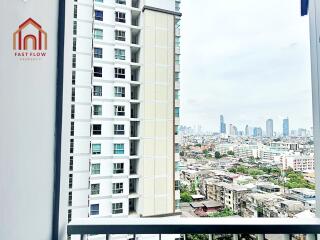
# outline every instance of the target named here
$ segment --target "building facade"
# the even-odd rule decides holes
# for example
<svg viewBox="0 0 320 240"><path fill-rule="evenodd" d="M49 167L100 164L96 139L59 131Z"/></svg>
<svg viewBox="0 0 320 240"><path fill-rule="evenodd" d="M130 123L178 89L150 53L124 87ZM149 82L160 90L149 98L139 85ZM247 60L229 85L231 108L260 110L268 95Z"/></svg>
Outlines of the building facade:
<svg viewBox="0 0 320 240"><path fill-rule="evenodd" d="M290 119L287 118L283 119L283 135L284 137L288 137L289 135L289 120Z"/></svg>
<svg viewBox="0 0 320 240"><path fill-rule="evenodd" d="M157 216L175 214L179 203L179 191L175 186L179 180L175 165L179 163L179 128L180 106L179 98L180 80L180 0L155 1L151 0L79 0L73 2L72 63L72 90L69 167L68 222L74 218L99 217Z"/></svg>
<svg viewBox="0 0 320 240"><path fill-rule="evenodd" d="M220 133L224 133L225 135L226 131L226 123L224 121L224 116L222 115L220 115Z"/></svg>
<svg viewBox="0 0 320 240"><path fill-rule="evenodd" d="M266 136L269 137L273 137L273 121L272 119L268 119L266 122Z"/></svg>

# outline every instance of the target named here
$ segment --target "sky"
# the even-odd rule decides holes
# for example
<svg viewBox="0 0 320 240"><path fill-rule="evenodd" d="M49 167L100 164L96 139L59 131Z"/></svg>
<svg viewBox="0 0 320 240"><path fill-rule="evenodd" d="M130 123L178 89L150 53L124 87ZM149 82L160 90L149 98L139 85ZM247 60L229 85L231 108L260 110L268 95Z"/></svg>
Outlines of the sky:
<svg viewBox="0 0 320 240"><path fill-rule="evenodd" d="M191 127L201 125L203 130L219 132L219 115L223 114L227 125L231 123L237 126L239 130L244 130L246 123L253 127L261 127L265 130L266 120L271 117L274 121L274 131L282 131L282 118L289 117L290 129L305 128L309 129L312 125L311 83L309 43L309 29L308 16L300 17L300 0L183 0L181 4L182 19L181 24L181 93L181 124Z"/></svg>

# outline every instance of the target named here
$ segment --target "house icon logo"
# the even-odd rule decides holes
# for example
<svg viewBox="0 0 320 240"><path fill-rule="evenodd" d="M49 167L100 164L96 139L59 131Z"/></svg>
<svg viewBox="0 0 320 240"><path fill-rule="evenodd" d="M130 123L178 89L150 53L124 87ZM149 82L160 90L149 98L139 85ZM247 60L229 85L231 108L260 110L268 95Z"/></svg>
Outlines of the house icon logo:
<svg viewBox="0 0 320 240"><path fill-rule="evenodd" d="M14 56L19 58L23 61L33 61L40 60L47 55L48 43L48 39L47 32L43 30L42 26L31 18L29 18L21 24L20 24L17 30L13 34L12 42L13 44Z"/></svg>

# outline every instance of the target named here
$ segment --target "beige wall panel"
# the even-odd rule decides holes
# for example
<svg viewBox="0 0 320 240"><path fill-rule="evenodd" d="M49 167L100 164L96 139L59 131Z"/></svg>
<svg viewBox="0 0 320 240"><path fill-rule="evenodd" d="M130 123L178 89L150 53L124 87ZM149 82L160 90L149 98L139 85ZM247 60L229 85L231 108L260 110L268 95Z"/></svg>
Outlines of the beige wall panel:
<svg viewBox="0 0 320 240"><path fill-rule="evenodd" d="M155 151L155 143L153 139L144 139L144 155L148 157L151 156L153 156ZM153 169L154 165L152 163L153 161L151 160L149 161L143 161L145 162L144 167L144 171L146 172L150 172L151 169L153 173Z"/></svg>
<svg viewBox="0 0 320 240"><path fill-rule="evenodd" d="M166 141L165 139L161 140L157 139L156 142L155 151L155 155L158 157L166 157L166 152L167 146ZM156 169L158 166L159 165L155 165ZM165 165L165 163L162 164Z"/></svg>
<svg viewBox="0 0 320 240"><path fill-rule="evenodd" d="M158 85L160 84L156 85L156 100L161 101L167 101L168 97L168 95L171 95L172 93L173 92L168 92L168 86L164 85ZM170 107L169 105L168 107ZM167 107L167 104L166 105Z"/></svg>
<svg viewBox="0 0 320 240"><path fill-rule="evenodd" d="M156 137L166 138L165 139L165 144L167 141L167 139L166 139L168 135L169 134L167 130L168 126L167 127L167 122L162 120L158 120L157 122L156 120L155 131L156 129L155 133ZM166 152L162 152L162 155L166 155ZM158 153L155 154L159 155ZM158 145L158 140L157 143Z"/></svg>
<svg viewBox="0 0 320 240"><path fill-rule="evenodd" d="M141 160L143 161L143 198L142 215L147 216L159 214L169 214L174 212L174 172L173 168L174 162L174 148L173 115L174 111L173 106L173 84L174 70L173 66L174 62L174 17L168 14L147 10L143 11L144 19L144 27L143 31L144 47L142 51L143 64L141 73L144 77L141 86L145 101L141 102L143 124L141 142L144 156ZM156 200L152 197L156 194Z"/></svg>
<svg viewBox="0 0 320 240"><path fill-rule="evenodd" d="M169 18L167 14L163 13L157 13L155 17L156 25L157 28L164 28L166 29L168 25L167 26L168 22L167 24L168 18Z"/></svg>
<svg viewBox="0 0 320 240"><path fill-rule="evenodd" d="M157 67L156 79L156 83L159 84L167 84L168 82L168 76L173 76L172 72L169 75L168 71L168 67L159 67L161 66ZM174 70L170 70L172 71Z"/></svg>
<svg viewBox="0 0 320 240"><path fill-rule="evenodd" d="M156 41L155 43L157 47L164 48L164 47L166 48L170 47L168 45L168 31L165 29L156 29L155 33L156 37ZM166 54L165 50L164 52L163 50L164 54Z"/></svg>
<svg viewBox="0 0 320 240"><path fill-rule="evenodd" d="M164 103L160 102L156 104L156 118L159 119L166 119L167 113L167 103Z"/></svg>
<svg viewBox="0 0 320 240"><path fill-rule="evenodd" d="M158 176L166 176L167 170L167 161L166 157L160 158L160 157L155 159L155 174ZM160 147L159 148L165 149L165 143ZM159 193L155 192L157 193L155 194L164 194L167 192ZM167 183L166 182L162 183L166 186Z"/></svg>

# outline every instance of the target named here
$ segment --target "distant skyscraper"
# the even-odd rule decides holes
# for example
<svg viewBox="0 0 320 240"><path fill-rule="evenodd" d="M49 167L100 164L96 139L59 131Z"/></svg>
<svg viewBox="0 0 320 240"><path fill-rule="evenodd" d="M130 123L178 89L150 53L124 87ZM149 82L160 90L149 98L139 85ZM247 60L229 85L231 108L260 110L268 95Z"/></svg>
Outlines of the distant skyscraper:
<svg viewBox="0 0 320 240"><path fill-rule="evenodd" d="M224 116L222 115L220 115L220 133L226 133L226 125L224 121Z"/></svg>
<svg viewBox="0 0 320 240"><path fill-rule="evenodd" d="M283 120L283 136L285 137L289 136L289 121L288 117L284 119Z"/></svg>
<svg viewBox="0 0 320 240"><path fill-rule="evenodd" d="M245 135L248 136L249 136L249 127L250 126L246 125L245 130Z"/></svg>
<svg viewBox="0 0 320 240"><path fill-rule="evenodd" d="M266 122L266 136L269 137L273 137L273 121L272 119L268 119Z"/></svg>
<svg viewBox="0 0 320 240"><path fill-rule="evenodd" d="M262 129L259 127L255 127L253 130L253 136L256 137L261 137L262 135Z"/></svg>

